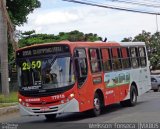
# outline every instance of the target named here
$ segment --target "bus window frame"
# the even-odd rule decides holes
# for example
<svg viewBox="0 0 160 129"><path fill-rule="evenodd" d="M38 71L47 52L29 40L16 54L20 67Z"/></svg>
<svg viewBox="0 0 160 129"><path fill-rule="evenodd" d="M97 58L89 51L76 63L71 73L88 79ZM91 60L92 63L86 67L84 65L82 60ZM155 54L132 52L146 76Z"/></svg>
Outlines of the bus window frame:
<svg viewBox="0 0 160 129"><path fill-rule="evenodd" d="M138 48L139 60L140 66L143 68L147 66L147 59L145 46L139 46ZM140 56L140 48L142 48L144 53L144 56ZM145 65L142 65L142 59L145 59Z"/></svg>
<svg viewBox="0 0 160 129"><path fill-rule="evenodd" d="M88 50L88 59L89 57L88 61L89 59L90 70L92 74L102 73L101 72L103 71L102 60L101 54L100 51L100 47L98 48L93 47L89 47ZM98 63L99 67L100 70L98 71L93 72L92 67L92 66L91 62L92 64L90 52L91 49L96 49L96 54L98 50L98 53L96 61Z"/></svg>
<svg viewBox="0 0 160 129"><path fill-rule="evenodd" d="M101 60L102 68L104 72L109 72L113 71L112 61L111 54L111 47L102 47L100 48ZM102 62L106 60L103 59L102 53L102 49L107 49L108 50L109 58L108 60L110 64L110 70L104 70L104 62Z"/></svg>
<svg viewBox="0 0 160 129"><path fill-rule="evenodd" d="M83 87L83 85L86 81L88 77L89 68L88 65L87 52L85 47L75 47L73 50L73 55L74 65L74 69L76 77L76 80L78 85L77 85L79 89L82 87ZM87 71L85 72L87 72L86 76L82 76L85 77L84 81L81 83L79 83L79 79L83 77L81 76L79 76L79 74L76 67L77 67L75 61L78 59L85 59L86 62L86 67ZM78 49L83 49L85 51L85 55L86 57L85 58L83 57L79 58L75 56L75 51ZM80 69L80 65L78 61L78 66Z"/></svg>
<svg viewBox="0 0 160 129"><path fill-rule="evenodd" d="M130 51L128 46L122 46L121 48L120 46L121 52L121 56L122 66L122 70L131 69L131 60ZM123 62L123 60L128 60L129 66L130 67L124 67ZM125 48L127 53L127 56L129 56L124 58L123 55L123 53L122 49Z"/></svg>
<svg viewBox="0 0 160 129"><path fill-rule="evenodd" d="M112 46L114 47L110 47L111 59L112 67L112 71L121 71L123 69L122 64L122 58L120 50L121 47L119 46ZM121 56L117 58L120 63L120 65L121 65L119 69L114 69L114 64L113 60L114 60L113 56L113 52L112 49L115 49L116 47L118 51L117 52L118 56L119 56ZM119 54L120 54L121 55L119 55ZM116 58L115 57L115 59L116 59Z"/></svg>
<svg viewBox="0 0 160 129"><path fill-rule="evenodd" d="M138 47L136 46L130 46L129 49L130 54L131 68L136 69L140 67L139 60ZM133 67L132 60L132 59L136 59L137 61L137 66L135 67ZM132 49L134 48L135 50L136 57L132 57L131 50Z"/></svg>

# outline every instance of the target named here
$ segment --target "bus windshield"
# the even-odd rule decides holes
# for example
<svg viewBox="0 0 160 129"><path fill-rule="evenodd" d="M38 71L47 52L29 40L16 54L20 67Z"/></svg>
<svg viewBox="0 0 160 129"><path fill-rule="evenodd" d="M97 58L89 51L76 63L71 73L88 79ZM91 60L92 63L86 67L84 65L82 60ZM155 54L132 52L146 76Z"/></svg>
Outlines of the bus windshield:
<svg viewBox="0 0 160 129"><path fill-rule="evenodd" d="M73 71L73 67L71 57L69 56L50 56L46 58L37 59L31 58L22 59L18 64L18 74L19 84L22 90L28 90L47 89L54 89L64 87L66 87L74 84L75 82Z"/></svg>

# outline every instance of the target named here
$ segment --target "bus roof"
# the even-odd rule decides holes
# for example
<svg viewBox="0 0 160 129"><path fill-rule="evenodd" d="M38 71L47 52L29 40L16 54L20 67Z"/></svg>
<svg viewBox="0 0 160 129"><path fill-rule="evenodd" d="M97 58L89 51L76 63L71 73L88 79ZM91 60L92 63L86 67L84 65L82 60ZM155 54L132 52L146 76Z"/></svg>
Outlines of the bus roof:
<svg viewBox="0 0 160 129"><path fill-rule="evenodd" d="M19 48L17 51L21 50L38 46L47 46L55 44L58 44L71 45L75 47L85 47L83 46L88 47L95 47L99 46L102 47L107 46L105 47L109 46L107 47L114 46L143 46L146 44L143 42L100 42L102 41L94 42L72 42L66 41L63 41L59 42L55 42L47 43L39 44L35 44L30 46L22 47L24 48Z"/></svg>
<svg viewBox="0 0 160 129"><path fill-rule="evenodd" d="M123 46L145 46L145 42L120 42L120 45Z"/></svg>

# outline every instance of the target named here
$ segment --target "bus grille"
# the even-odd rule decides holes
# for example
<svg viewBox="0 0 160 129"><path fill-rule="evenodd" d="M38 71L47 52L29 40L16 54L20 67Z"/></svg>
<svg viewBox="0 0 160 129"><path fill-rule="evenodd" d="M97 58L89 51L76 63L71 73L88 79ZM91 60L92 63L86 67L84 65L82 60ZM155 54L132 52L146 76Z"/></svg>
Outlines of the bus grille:
<svg viewBox="0 0 160 129"><path fill-rule="evenodd" d="M58 107L51 107L46 110L41 109L39 108L35 108L31 110L35 113L43 113L56 112L58 111Z"/></svg>

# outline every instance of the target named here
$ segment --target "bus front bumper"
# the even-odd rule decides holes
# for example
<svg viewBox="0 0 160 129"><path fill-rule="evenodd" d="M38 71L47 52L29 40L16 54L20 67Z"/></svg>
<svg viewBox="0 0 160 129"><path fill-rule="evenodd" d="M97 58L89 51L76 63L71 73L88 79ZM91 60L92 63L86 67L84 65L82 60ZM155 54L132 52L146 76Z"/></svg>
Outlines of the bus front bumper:
<svg viewBox="0 0 160 129"><path fill-rule="evenodd" d="M51 114L55 114L69 112L79 112L79 105L78 101L74 98L73 99L66 103L58 105L46 107L26 107L20 104L19 105L20 112L22 116L31 116L40 115Z"/></svg>

